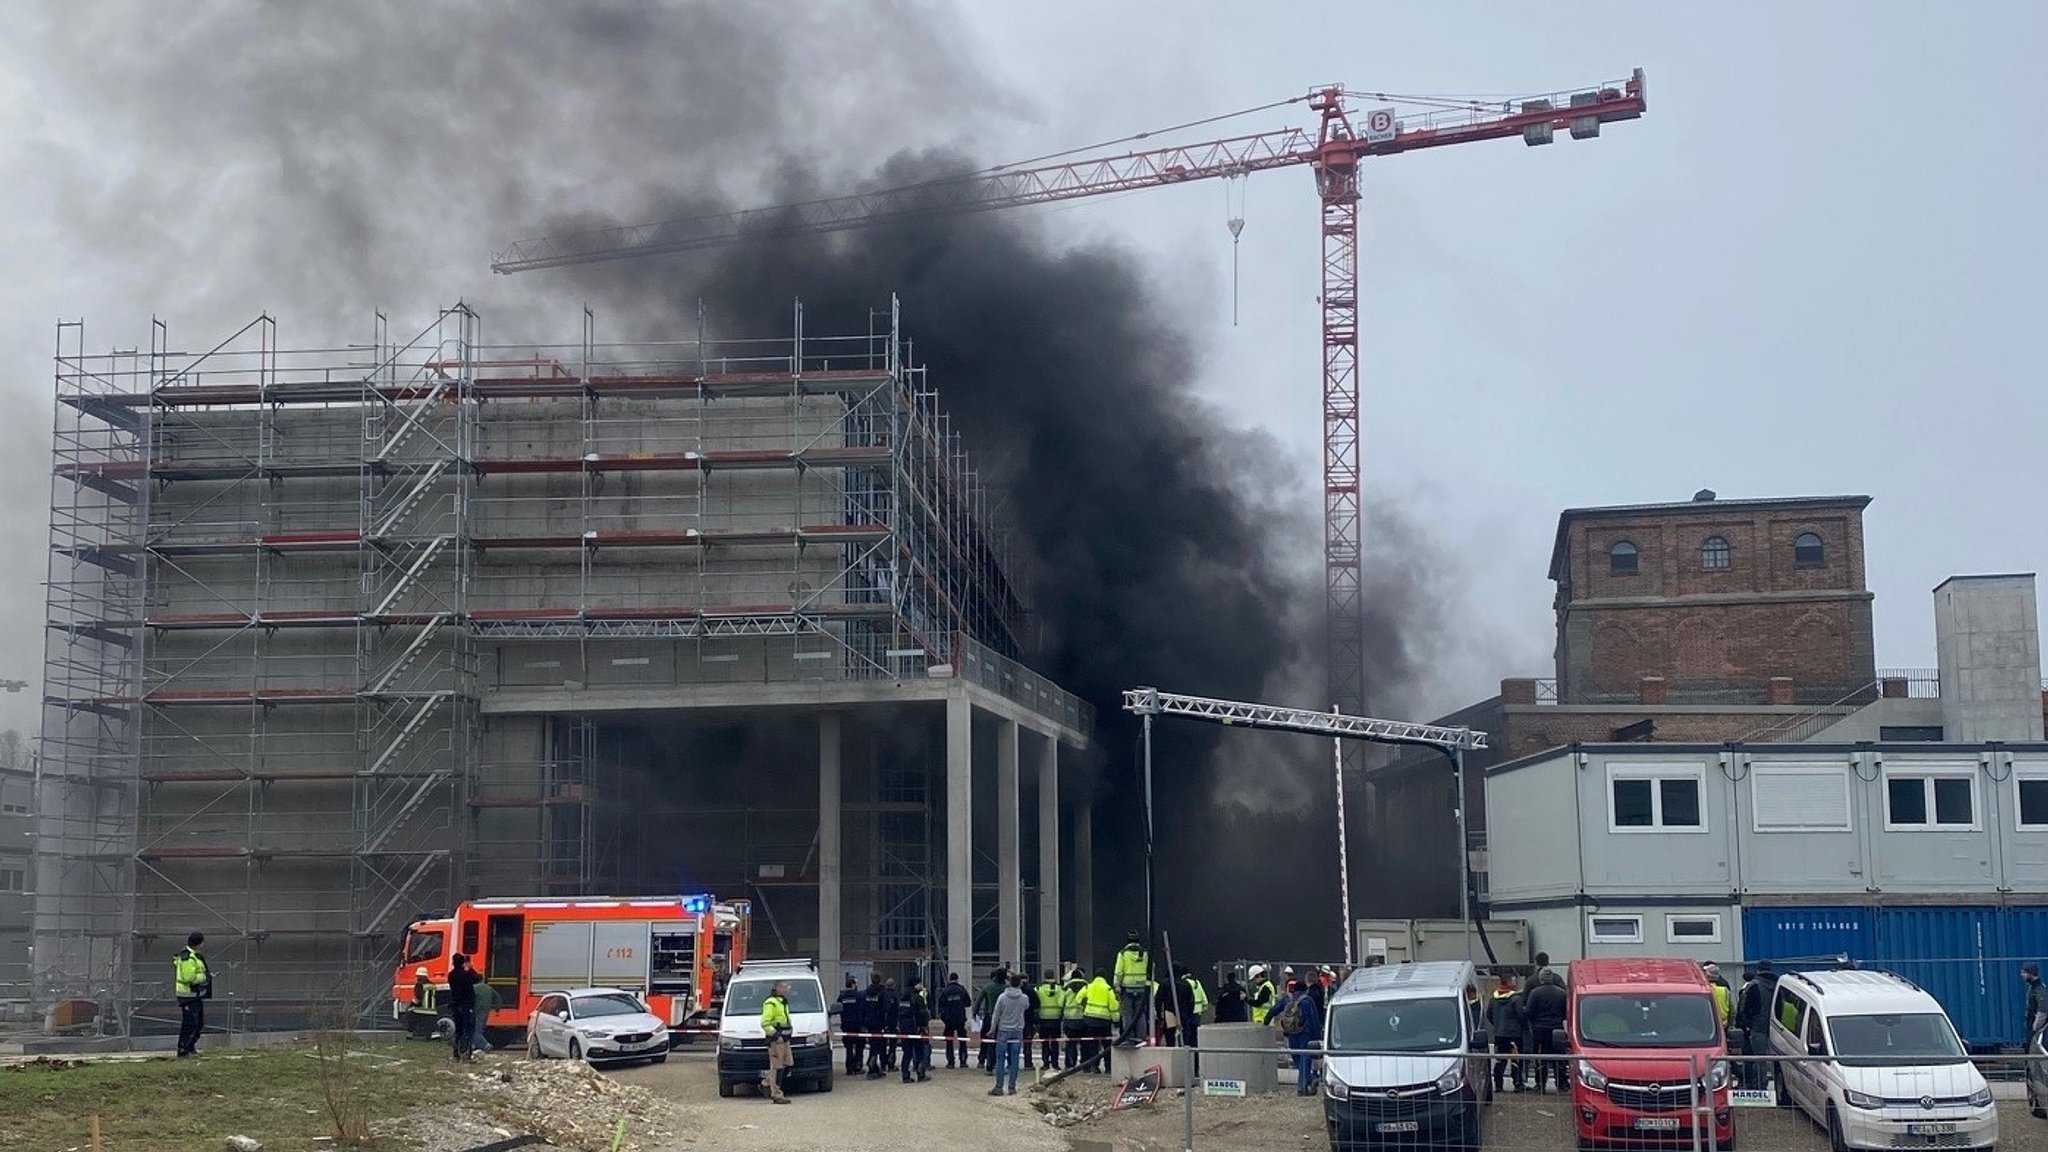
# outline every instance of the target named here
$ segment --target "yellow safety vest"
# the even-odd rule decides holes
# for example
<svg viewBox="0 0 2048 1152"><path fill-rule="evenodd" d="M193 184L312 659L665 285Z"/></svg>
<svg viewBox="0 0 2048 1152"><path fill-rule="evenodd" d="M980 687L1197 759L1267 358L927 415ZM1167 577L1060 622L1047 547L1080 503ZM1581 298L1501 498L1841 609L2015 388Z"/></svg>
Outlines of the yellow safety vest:
<svg viewBox="0 0 2048 1152"><path fill-rule="evenodd" d="M1062 1018L1068 1021L1078 1021L1083 1019L1087 1001L1086 996L1087 982L1075 979L1066 985L1062 999Z"/></svg>
<svg viewBox="0 0 2048 1152"><path fill-rule="evenodd" d="M1711 992L1716 1006L1717 1017L1725 1025L1730 1019L1728 990L1719 983L1710 983Z"/></svg>
<svg viewBox="0 0 2048 1152"><path fill-rule="evenodd" d="M761 1026L765 1036L773 1038L778 1030L791 1028L790 1014L784 999L771 994L763 1003L760 1018Z"/></svg>
<svg viewBox="0 0 2048 1152"><path fill-rule="evenodd" d="M1038 988L1039 1001L1038 1016L1041 1021L1057 1021L1063 1019L1065 1004L1065 992L1062 986L1056 982L1047 981L1040 984Z"/></svg>
<svg viewBox="0 0 2048 1152"><path fill-rule="evenodd" d="M208 981L207 967L203 958L189 947L174 956L174 989L176 997L193 997L199 995L199 987Z"/></svg>
<svg viewBox="0 0 2048 1152"><path fill-rule="evenodd" d="M1254 1000L1260 999L1263 993L1263 1003L1255 1003L1251 1008L1251 1019L1256 1023L1265 1023L1276 1001L1276 988L1271 980L1262 980L1253 987L1252 995Z"/></svg>
<svg viewBox="0 0 2048 1152"><path fill-rule="evenodd" d="M1142 948L1127 946L1116 954L1113 978L1117 989L1133 990L1147 986L1149 980L1149 957Z"/></svg>
<svg viewBox="0 0 2048 1152"><path fill-rule="evenodd" d="M1117 998L1107 982L1098 976L1084 989L1084 1015L1088 1020L1113 1021L1117 1018Z"/></svg>
<svg viewBox="0 0 2048 1152"><path fill-rule="evenodd" d="M1210 1003L1204 986L1199 979L1191 975L1186 978L1192 992L1192 1004L1195 1016L1199 1018L1205 1015Z"/></svg>

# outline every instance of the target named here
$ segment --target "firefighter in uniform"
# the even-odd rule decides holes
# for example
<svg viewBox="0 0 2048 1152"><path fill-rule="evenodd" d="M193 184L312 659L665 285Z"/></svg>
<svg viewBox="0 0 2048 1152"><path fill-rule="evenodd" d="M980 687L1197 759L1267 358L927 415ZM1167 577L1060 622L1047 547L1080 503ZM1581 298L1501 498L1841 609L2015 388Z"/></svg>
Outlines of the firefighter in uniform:
<svg viewBox="0 0 2048 1152"><path fill-rule="evenodd" d="M845 1074L851 1076L859 1074L863 1068L866 1040L865 1033L870 1027L865 1017L866 1000L857 985L855 977L848 975L838 999L840 1010L840 1025L845 1053Z"/></svg>
<svg viewBox="0 0 2048 1152"><path fill-rule="evenodd" d="M1054 1070L1060 1067L1060 1042L1066 1005L1066 992L1053 971L1047 971L1038 988L1037 1030L1040 1041L1040 1059L1045 1069Z"/></svg>

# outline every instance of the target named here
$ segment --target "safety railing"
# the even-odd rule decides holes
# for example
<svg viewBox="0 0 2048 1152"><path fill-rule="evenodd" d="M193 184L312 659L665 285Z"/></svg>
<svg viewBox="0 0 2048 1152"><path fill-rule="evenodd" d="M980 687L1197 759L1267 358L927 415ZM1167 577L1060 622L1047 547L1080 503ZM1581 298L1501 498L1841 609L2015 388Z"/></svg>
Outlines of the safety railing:
<svg viewBox="0 0 2048 1152"><path fill-rule="evenodd" d="M1229 1029L1229 1042L1211 1043L1217 1025L1203 1025L1191 1046L1091 1047L1085 1037L1022 1079L1046 1098L1039 1110L1080 1143L1096 1124L1125 1138L1171 1139L1173 1148L1245 1148L1247 1125L1255 1125L1260 1148L1410 1149L1613 1149L1625 1152L1705 1152L1736 1149L1805 1152L1850 1148L2027 1148L2048 1145L2048 1126L2036 1104L2048 1100L2048 1057L1967 1058L1959 1053L1906 1055L1825 1028L1810 1050L1780 1029L1764 1045L1772 1050L1752 1057L1665 1040L1667 1047L1580 1044L1577 1051L1520 1052L1520 1041L1465 1047L1435 1035L1400 1035L1401 1023L1422 1015L1391 1006L1378 1019L1388 1027L1376 1049L1324 1049L1320 1041L1244 1043L1245 1027ZM1115 1108L1145 1098L1151 1086L1131 1080L1156 1071L1157 1091L1136 1108ZM1112 1109L1133 1111L1133 1118L1103 1119Z"/></svg>

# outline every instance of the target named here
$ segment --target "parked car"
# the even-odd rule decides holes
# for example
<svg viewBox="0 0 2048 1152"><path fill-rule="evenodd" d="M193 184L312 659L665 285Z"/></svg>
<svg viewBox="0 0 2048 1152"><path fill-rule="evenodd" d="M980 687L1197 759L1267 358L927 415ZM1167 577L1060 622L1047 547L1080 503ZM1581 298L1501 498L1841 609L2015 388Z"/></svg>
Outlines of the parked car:
<svg viewBox="0 0 2048 1152"><path fill-rule="evenodd" d="M1709 1119L1700 1135L1725 1152L1735 1146L1728 1043L1710 984L1695 961L1671 958L1597 958L1572 961L1568 971L1569 1013L1559 1047L1571 1055L1571 1091L1578 1148L1672 1146L1692 1147L1697 1107Z"/></svg>
<svg viewBox="0 0 2048 1152"><path fill-rule="evenodd" d="M1333 1152L1383 1148L1475 1150L1481 1139L1479 1105L1492 1098L1485 1053L1489 1039L1471 1006L1478 984L1474 965L1465 961L1433 961L1359 969L1332 995L1322 1037L1325 1121Z"/></svg>
<svg viewBox="0 0 2048 1152"><path fill-rule="evenodd" d="M539 1059L558 1057L594 1064L643 1060L654 1064L666 1061L669 1048L668 1026L633 992L615 988L587 987L550 992L541 996L528 1022L528 1056Z"/></svg>
<svg viewBox="0 0 2048 1152"><path fill-rule="evenodd" d="M758 1085L767 1067L767 1042L760 1022L762 1007L774 984L782 981L788 985L787 1006L791 1017L793 1066L789 1073L788 1086L804 1083L826 1093L832 1090L835 1061L832 1049L830 1013L813 960L766 960L744 962L728 983L719 1019L716 1069L721 1097L733 1097L740 1085Z"/></svg>
<svg viewBox="0 0 2048 1152"><path fill-rule="evenodd" d="M1788 1058L1781 1066L1777 1092L1779 1105L1794 1104L1826 1130L1834 1150L1921 1147L1988 1149L1998 1140L1998 1118L1990 1087L1971 1061L1947 1014L1931 995L1897 974L1867 969L1788 974L1779 979L1771 1013L1769 1052ZM2036 1074L2029 1068L2029 1092Z"/></svg>

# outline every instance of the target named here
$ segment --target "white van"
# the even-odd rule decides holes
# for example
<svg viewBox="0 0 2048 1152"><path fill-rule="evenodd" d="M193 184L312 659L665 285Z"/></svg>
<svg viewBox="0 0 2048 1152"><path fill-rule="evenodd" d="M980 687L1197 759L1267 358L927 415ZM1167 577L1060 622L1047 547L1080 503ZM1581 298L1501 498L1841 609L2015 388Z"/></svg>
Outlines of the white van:
<svg viewBox="0 0 2048 1152"><path fill-rule="evenodd" d="M1788 974L1779 978L1771 1012L1769 1052L1789 1059L1780 1064L1776 1092L1779 1105L1795 1104L1828 1132L1832 1148L1879 1149L1911 1148L1988 1149L1998 1140L1998 1116L1988 1084L1973 1065L1949 1018L1934 997L1902 977L1885 971L1847 970Z"/></svg>
<svg viewBox="0 0 2048 1152"><path fill-rule="evenodd" d="M1480 1144L1479 1104L1491 1099L1486 1052L1489 1038L1480 1025L1477 974L1468 961L1432 961L1358 969L1332 996L1324 1026L1324 1113L1333 1152L1378 1148L1473 1150Z"/></svg>
<svg viewBox="0 0 2048 1152"><path fill-rule="evenodd" d="M776 982L786 982L793 1035L791 1042L793 1063L787 1086L806 1082L820 1091L831 1092L835 1065L829 1009L814 961L805 960L744 961L726 986L719 1024L716 1069L721 1097L733 1097L740 1085L759 1085L767 1066L767 1042L760 1021L762 1006Z"/></svg>

